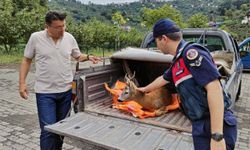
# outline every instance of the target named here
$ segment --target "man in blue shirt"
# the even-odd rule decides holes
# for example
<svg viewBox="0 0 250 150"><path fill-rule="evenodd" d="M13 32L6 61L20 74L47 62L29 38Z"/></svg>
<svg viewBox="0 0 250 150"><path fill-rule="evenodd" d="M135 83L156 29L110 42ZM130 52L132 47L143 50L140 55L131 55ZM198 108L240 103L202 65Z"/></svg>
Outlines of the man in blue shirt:
<svg viewBox="0 0 250 150"><path fill-rule="evenodd" d="M219 80L220 76L209 52L207 49L197 44L192 44L185 42L182 38L182 34L179 27L170 19L161 19L153 26L153 36L159 50L166 54L170 54L175 56L173 60L172 65L164 74L145 87L137 88L143 92L148 92L165 85L169 82L173 82L180 97L181 101L181 105L185 114L192 122L192 133L194 146L196 150L213 149L234 149L237 136L237 123L236 119L229 108L231 102L223 90Z"/></svg>

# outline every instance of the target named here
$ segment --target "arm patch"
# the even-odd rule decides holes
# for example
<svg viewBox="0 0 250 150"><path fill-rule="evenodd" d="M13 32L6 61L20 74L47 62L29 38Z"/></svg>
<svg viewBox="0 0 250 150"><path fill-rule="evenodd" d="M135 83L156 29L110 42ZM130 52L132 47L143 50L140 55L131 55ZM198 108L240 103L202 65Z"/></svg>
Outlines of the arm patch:
<svg viewBox="0 0 250 150"><path fill-rule="evenodd" d="M189 60L193 60L197 58L198 56L198 51L195 49L189 49L186 54L187 59Z"/></svg>

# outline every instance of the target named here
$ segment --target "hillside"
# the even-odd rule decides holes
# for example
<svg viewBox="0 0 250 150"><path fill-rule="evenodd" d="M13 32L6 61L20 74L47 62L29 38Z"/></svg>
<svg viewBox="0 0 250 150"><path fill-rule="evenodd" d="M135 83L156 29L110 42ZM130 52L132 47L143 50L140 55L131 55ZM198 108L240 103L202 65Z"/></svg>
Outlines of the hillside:
<svg viewBox="0 0 250 150"><path fill-rule="evenodd" d="M49 8L52 9L67 11L69 13L79 22L86 22L92 18L95 18L100 21L113 24L112 20L112 16L115 12L119 11L126 20L128 25L136 27L137 29L141 29L140 26L143 20L142 16L142 12L143 8L156 9L166 4L170 4L174 8L180 11L183 19L184 23L187 22L190 17L195 14L200 13L207 17L210 21L212 20L218 22L223 23L223 29L228 31L237 36L245 37L243 31L247 30L247 37L250 33L249 29L246 25L241 25L241 22L244 18L247 12L250 11L250 5L249 0L186 0L176 0L160 2L151 2L151 0L144 0L144 2L137 2L122 4L96 5L91 3L88 5L82 4L81 2L74 0L51 0L49 3ZM239 28L239 32L234 31ZM244 8L242 4L245 4Z"/></svg>
<svg viewBox="0 0 250 150"><path fill-rule="evenodd" d="M77 1L71 1L57 0L53 0L49 2L49 7L50 9L61 10L69 12L76 20L80 21L85 22L91 19L91 18L95 18L102 21L107 22L111 22L112 16L115 12L120 11L130 25L135 25L140 24L141 20L140 15L142 8L146 7L147 8L157 8L162 6L167 2L148 3L144 3L136 2L128 4L120 4L100 5L91 4L87 5L83 4Z"/></svg>
<svg viewBox="0 0 250 150"><path fill-rule="evenodd" d="M74 18L83 22L85 22L93 17L97 18L99 20L106 21L110 21L111 17L114 12L118 11L122 12L123 16L128 20L128 23L133 25L137 24L141 22L141 11L144 7L149 8L157 8L162 6L167 3L167 4L171 4L171 5L182 13L185 20L194 14L198 12L202 12L203 14L208 15L210 11L214 11L220 13L216 10L221 7L219 6L226 0L205 0L207 1L201 0L176 0L164 2L151 2L150 0L146 0L146 2L135 2L127 4L116 4L102 5L98 5L91 3L89 5L83 4L81 2L74 0L67 0L69 1L61 0L51 0L49 3L49 7L52 9L62 10L70 12Z"/></svg>

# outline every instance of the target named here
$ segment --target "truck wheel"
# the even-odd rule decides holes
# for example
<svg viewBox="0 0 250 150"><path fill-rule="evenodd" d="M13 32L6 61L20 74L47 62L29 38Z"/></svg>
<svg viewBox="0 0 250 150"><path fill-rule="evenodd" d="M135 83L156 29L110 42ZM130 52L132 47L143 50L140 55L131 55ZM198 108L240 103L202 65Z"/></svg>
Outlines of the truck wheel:
<svg viewBox="0 0 250 150"><path fill-rule="evenodd" d="M236 96L236 100L237 102L241 93L241 80L239 86Z"/></svg>

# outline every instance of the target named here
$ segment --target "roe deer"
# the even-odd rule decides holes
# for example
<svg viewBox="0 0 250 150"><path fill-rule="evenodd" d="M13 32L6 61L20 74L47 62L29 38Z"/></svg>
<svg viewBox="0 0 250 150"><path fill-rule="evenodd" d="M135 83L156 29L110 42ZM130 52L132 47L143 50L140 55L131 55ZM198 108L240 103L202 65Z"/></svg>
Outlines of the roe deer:
<svg viewBox="0 0 250 150"><path fill-rule="evenodd" d="M125 78L125 80L127 84L127 85L124 89L120 95L118 99L120 102L132 100L140 104L143 108L144 109L153 112L154 110L156 114L154 115L159 116L165 114L168 110L167 105L174 104L174 109L178 108L179 104L178 105L177 107L176 102L172 102L172 93L166 88L168 87L162 87L148 93L144 93L136 89L138 88L132 80L133 77L131 78L128 77L126 73ZM171 109L173 109L172 106Z"/></svg>

